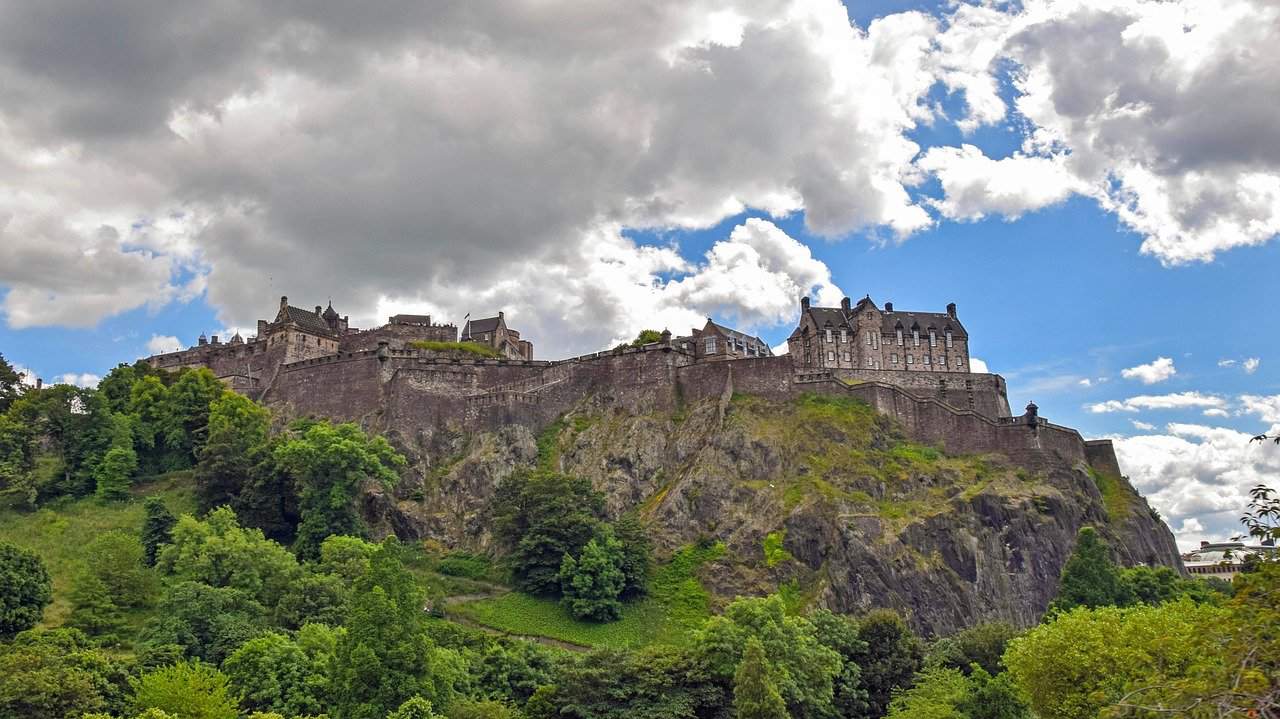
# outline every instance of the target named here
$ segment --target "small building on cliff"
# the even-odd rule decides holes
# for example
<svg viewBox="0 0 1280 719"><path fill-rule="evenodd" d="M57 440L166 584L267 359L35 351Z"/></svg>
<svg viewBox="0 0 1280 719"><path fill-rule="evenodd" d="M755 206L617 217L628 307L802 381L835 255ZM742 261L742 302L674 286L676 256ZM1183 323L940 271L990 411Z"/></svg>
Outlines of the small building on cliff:
<svg viewBox="0 0 1280 719"><path fill-rule="evenodd" d="M496 317L468 320L464 325L461 341L483 344L493 349L503 358L518 360L533 360L533 346L531 342L522 339L519 332L508 327L505 322L505 312L499 311Z"/></svg>
<svg viewBox="0 0 1280 719"><path fill-rule="evenodd" d="M719 324L708 318L706 324L701 328L693 328L690 335L672 339L672 345L700 359L715 361L773 356L770 347L760 338Z"/></svg>

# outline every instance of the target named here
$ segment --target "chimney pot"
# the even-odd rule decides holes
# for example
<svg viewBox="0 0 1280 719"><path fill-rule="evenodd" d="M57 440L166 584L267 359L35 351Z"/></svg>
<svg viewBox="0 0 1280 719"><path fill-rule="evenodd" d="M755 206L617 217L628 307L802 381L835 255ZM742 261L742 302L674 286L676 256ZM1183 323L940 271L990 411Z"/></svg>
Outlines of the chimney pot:
<svg viewBox="0 0 1280 719"><path fill-rule="evenodd" d="M800 303L802 310L808 310L810 306L810 298L807 296L803 296L800 301Z"/></svg>
<svg viewBox="0 0 1280 719"><path fill-rule="evenodd" d="M219 336L215 334L211 336L211 344L218 345L220 342Z"/></svg>
<svg viewBox="0 0 1280 719"><path fill-rule="evenodd" d="M321 316L322 312L322 308L320 305L316 305L315 308L315 313L317 316Z"/></svg>
<svg viewBox="0 0 1280 719"><path fill-rule="evenodd" d="M841 301L841 307L844 312L847 313L851 310L851 303L850 298L844 297Z"/></svg>
<svg viewBox="0 0 1280 719"><path fill-rule="evenodd" d="M951 318L955 318L957 313L957 308L955 302L948 304L946 308L948 314Z"/></svg>
<svg viewBox="0 0 1280 719"><path fill-rule="evenodd" d="M281 296L280 300L280 304L281 308L282 308L286 307L288 303L287 296Z"/></svg>
<svg viewBox="0 0 1280 719"><path fill-rule="evenodd" d="M891 302L886 302L884 306L885 311L888 312L893 312L893 303Z"/></svg>

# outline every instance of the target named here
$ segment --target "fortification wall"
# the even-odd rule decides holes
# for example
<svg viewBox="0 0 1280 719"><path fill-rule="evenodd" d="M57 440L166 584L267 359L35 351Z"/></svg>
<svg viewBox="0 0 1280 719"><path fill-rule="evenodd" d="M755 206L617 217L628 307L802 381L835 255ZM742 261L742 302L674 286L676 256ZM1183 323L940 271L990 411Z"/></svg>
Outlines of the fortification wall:
<svg viewBox="0 0 1280 719"><path fill-rule="evenodd" d="M954 407L973 410L985 416L993 418L1011 416L1007 395L1007 389L1003 378L997 375L972 373L893 370L842 369L833 371L834 376L847 382L877 382L902 387L918 396L935 398Z"/></svg>
<svg viewBox="0 0 1280 719"><path fill-rule="evenodd" d="M377 328L355 332L342 336L339 341L340 350L346 352L369 350L376 350L380 341L387 341L391 349L405 349L408 342L419 340L450 342L457 342L457 328L451 325L393 324L389 324Z"/></svg>

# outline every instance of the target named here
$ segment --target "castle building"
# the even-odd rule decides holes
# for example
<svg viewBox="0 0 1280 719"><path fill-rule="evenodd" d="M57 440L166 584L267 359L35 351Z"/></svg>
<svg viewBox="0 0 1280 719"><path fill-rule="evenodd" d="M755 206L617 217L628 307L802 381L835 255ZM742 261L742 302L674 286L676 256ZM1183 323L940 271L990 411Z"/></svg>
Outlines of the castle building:
<svg viewBox="0 0 1280 719"><path fill-rule="evenodd" d="M690 335L674 338L671 344L699 358L712 361L758 357L769 357L773 355L767 343L761 339L719 324L708 318L706 323L701 329L693 328Z"/></svg>
<svg viewBox="0 0 1280 719"><path fill-rule="evenodd" d="M531 342L521 339L519 332L506 326L504 311L500 311L496 317L469 320L464 326L460 341L478 343L493 348L503 358L519 360L533 360L533 346Z"/></svg>
<svg viewBox="0 0 1280 719"><path fill-rule="evenodd" d="M789 353L796 367L806 369L850 369L969 373L970 369L967 333L957 317L955 303L948 304L945 313L913 312L896 311L888 301L882 310L867 296L854 305L845 297L839 307L814 307L807 296L800 300L800 321L788 340Z"/></svg>

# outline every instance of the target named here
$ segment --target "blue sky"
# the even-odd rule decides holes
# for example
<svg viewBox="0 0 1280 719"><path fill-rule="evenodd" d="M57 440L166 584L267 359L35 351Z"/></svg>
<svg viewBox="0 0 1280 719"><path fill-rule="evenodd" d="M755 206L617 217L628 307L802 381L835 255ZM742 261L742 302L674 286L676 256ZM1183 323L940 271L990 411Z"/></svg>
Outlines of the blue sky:
<svg viewBox="0 0 1280 719"><path fill-rule="evenodd" d="M1280 10L1261 0L1228 0L1210 17L1189 0L1146 5L1117 0L1004 3L849 2L847 20L833 0L770 4L671 1L558 17L556 4L451 15L409 5L372 12L359 27L321 10L295 18L287 7L210 13L203 27L214 43L188 44L182 8L147 14L113 6L113 25L133 34L110 43L38 13L0 17L0 75L18 79L0 89L0 189L0 247L0 353L49 381L87 381L146 354L155 338L193 339L270 316L280 293L305 307L328 300L366 324L395 311L425 311L447 321L504 308L546 358L591 351L652 324L683 325L711 312L778 345L792 329L797 293L839 290L905 308L938 311L955 301L976 357L1007 378L1014 411L1034 399L1048 419L1117 440L1126 470L1174 524L1180 540L1229 534L1250 485L1280 473L1280 458L1247 443L1248 435L1280 425L1280 341L1270 329L1280 257L1280 124L1272 107L1280 82L1268 69L1232 65L1239 50L1267 58L1280 41ZM299 22L327 41L295 46ZM173 71L138 74L140 57Z"/></svg>

